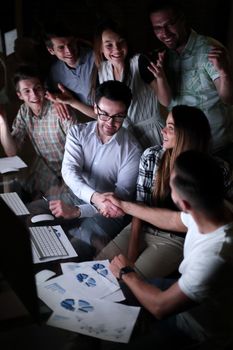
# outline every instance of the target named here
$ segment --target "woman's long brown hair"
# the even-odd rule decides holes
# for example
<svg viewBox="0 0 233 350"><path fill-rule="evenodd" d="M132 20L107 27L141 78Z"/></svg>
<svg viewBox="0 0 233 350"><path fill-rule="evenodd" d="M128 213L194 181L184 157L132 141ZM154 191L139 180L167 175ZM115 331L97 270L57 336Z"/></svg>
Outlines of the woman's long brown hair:
<svg viewBox="0 0 233 350"><path fill-rule="evenodd" d="M169 185L170 175L173 168L175 160L179 154L186 150L198 150L203 152L207 152L210 146L211 134L210 128L208 120L203 111L198 108L184 105L178 105L173 108L171 113L174 121L174 128L176 143L173 149L167 149L164 154L157 172L155 175L154 184L152 189L153 193L154 204L161 207L170 194L170 187Z"/></svg>

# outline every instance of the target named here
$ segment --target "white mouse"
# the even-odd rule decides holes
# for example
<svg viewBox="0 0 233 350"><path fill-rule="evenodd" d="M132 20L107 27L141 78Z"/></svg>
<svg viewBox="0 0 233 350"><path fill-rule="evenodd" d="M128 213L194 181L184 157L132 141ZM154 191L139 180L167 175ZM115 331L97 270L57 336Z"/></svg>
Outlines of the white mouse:
<svg viewBox="0 0 233 350"><path fill-rule="evenodd" d="M53 215L49 214L38 214L40 215L35 215L31 218L31 222L34 223L40 222L43 221L51 221L55 219Z"/></svg>

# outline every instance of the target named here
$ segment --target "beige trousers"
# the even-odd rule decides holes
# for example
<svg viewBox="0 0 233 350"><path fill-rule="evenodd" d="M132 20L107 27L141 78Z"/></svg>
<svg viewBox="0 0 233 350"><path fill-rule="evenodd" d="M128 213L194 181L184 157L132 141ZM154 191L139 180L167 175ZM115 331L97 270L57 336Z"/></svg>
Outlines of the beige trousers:
<svg viewBox="0 0 233 350"><path fill-rule="evenodd" d="M165 277L176 271L183 258L183 248L184 238L176 235L161 231L156 231L156 234L149 233L150 228L146 228L143 232L144 238L140 248L140 252L134 266L135 270L144 278L151 279L158 277ZM115 255L122 254L127 256L127 251L131 228L131 224L130 224L122 230L111 242L102 249L95 259L98 260L107 259L112 260Z"/></svg>

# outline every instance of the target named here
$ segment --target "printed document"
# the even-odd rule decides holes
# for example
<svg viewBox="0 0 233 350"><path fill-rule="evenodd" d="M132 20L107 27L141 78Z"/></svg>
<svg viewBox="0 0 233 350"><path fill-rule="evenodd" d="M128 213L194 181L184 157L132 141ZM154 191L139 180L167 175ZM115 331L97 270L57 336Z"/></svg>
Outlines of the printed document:
<svg viewBox="0 0 233 350"><path fill-rule="evenodd" d="M0 173L4 174L5 173L12 171L17 171L21 168L23 168L27 167L26 163L18 156L14 156L12 157L4 157L0 158Z"/></svg>

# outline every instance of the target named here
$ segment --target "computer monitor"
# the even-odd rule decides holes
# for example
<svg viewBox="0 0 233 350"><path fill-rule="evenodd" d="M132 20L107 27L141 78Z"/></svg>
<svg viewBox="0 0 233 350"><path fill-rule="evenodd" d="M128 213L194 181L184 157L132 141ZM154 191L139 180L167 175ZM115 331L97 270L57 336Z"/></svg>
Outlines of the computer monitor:
<svg viewBox="0 0 233 350"><path fill-rule="evenodd" d="M17 216L14 213L5 203L1 197L0 200L1 225L0 246L0 271L5 279L28 311L34 321L40 323L40 318L39 301L37 294L33 265L30 235L29 231L25 223Z"/></svg>

